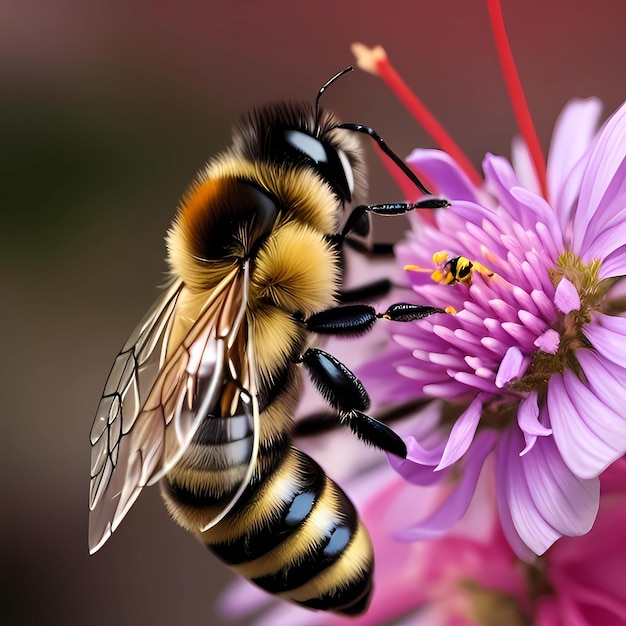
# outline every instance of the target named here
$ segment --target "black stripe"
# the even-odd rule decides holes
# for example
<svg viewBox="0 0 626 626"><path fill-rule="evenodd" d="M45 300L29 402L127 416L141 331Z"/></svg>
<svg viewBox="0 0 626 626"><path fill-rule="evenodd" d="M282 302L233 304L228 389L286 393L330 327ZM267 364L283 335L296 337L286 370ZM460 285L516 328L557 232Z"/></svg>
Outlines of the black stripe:
<svg viewBox="0 0 626 626"><path fill-rule="evenodd" d="M220 485L214 486L212 491L210 485L203 487L198 486L192 487L179 481L177 476L168 475L167 480L172 497L184 505L200 508L219 506L223 506L229 503L234 494L240 485L236 484L229 490L216 495L214 491ZM260 446L257 458L257 473L260 466L264 468L265 476L255 475L229 515L232 516L250 500L259 487L259 482L274 471L276 467L285 455L290 443L290 438L286 436L282 439ZM180 478L184 479L184 469Z"/></svg>
<svg viewBox="0 0 626 626"><path fill-rule="evenodd" d="M296 468L300 470L297 476L290 477L285 470L285 476L278 476L278 480L291 480L300 484L292 499L283 503L281 508L277 510L275 515L263 529L245 535L232 542L215 544L208 546L218 557L230 565L234 565L251 561L262 556L290 537L299 530L301 526L313 509L323 491L325 483L325 475L320 466L308 456L296 449L292 449L289 455L285 455L284 462L292 455L299 457ZM281 465L273 474L279 473L284 470Z"/></svg>
<svg viewBox="0 0 626 626"><path fill-rule="evenodd" d="M240 440L252 435L251 425L249 416L245 415L236 415L222 417L204 418L193 438L192 443L198 445L213 446L217 444L223 444Z"/></svg>
<svg viewBox="0 0 626 626"><path fill-rule="evenodd" d="M373 589L373 567L370 567L367 571L363 571L359 577L350 581L349 585L345 587L339 587L341 581L338 581L338 588L319 597L296 603L311 609L322 610L330 610L348 615L359 615L366 611L369 606Z"/></svg>
<svg viewBox="0 0 626 626"><path fill-rule="evenodd" d="M298 389L298 383L297 379L300 374L299 369L294 362L300 353L302 341L298 338L292 337L289 347L288 354L288 361L276 371L272 372L271 383L262 379L258 397L258 402L261 411L266 410L268 406L272 404L282 396L284 392L293 392L294 389Z"/></svg>
<svg viewBox="0 0 626 626"><path fill-rule="evenodd" d="M354 507L342 491L338 490L339 501L336 513L336 523L326 530L326 535L309 547L304 555L294 555L296 559L276 572L268 575L252 579L254 583L271 593L279 593L295 589L305 584L322 571L336 562L340 558L352 541L358 525L358 519Z"/></svg>

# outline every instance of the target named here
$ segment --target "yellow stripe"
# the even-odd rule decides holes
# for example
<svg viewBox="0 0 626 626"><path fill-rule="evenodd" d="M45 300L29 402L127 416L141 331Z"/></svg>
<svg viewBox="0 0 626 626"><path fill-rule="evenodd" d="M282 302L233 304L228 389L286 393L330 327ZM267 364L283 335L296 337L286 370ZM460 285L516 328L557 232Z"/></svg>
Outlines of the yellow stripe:
<svg viewBox="0 0 626 626"><path fill-rule="evenodd" d="M325 487L310 514L298 529L287 539L263 556L234 568L243 576L249 578L256 578L274 574L285 566L296 565L304 561L313 546L318 545L328 536L330 529L334 528L342 518L340 504L335 485L327 477Z"/></svg>
<svg viewBox="0 0 626 626"><path fill-rule="evenodd" d="M352 541L338 560L332 565L321 572L307 583L296 589L276 595L293 601L302 602L328 594L333 595L343 588L348 587L352 581L361 577L364 571L370 571L373 567L374 560L372 544L368 532L360 522Z"/></svg>

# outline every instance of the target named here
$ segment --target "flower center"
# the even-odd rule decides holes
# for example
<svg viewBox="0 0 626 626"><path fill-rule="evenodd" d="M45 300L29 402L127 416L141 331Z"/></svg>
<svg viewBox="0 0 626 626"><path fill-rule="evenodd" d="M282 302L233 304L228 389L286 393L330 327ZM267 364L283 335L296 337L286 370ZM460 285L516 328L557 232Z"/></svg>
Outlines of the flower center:
<svg viewBox="0 0 626 626"><path fill-rule="evenodd" d="M584 325L589 323L594 312L604 310L607 304L605 297L608 290L615 283L614 279L599 279L601 261L595 260L587 265L571 251L564 251L558 258L556 267L548 271L551 281L556 287L566 278L575 288L580 300L580 306L560 316L555 328L560 338L558 350L553 354L538 350L533 353L531 363L523 377L510 386L517 391L528 393L533 390L544 391L550 378L554 373L562 373L566 368L580 374L580 369L575 354L577 349L592 347L582 331Z"/></svg>
<svg viewBox="0 0 626 626"><path fill-rule="evenodd" d="M584 264L581 259L569 250L560 254L555 268L548 272L555 287L559 284L562 278L566 278L575 286L581 301L581 308L577 311L573 311L569 314L574 322L579 326L590 321L591 312L601 309L602 300L613 283L613 279L600 280L599 276L601 261L595 260L588 264Z"/></svg>

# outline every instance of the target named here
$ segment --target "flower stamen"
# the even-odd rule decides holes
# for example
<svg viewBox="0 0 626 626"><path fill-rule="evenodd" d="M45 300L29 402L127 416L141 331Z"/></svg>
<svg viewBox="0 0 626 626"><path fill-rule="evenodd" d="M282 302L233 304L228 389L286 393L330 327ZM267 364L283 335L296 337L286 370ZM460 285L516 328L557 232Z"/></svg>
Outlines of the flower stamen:
<svg viewBox="0 0 626 626"><path fill-rule="evenodd" d="M517 122L532 159L543 197L548 199L548 192L545 160L529 110L516 68L505 27L501 8L499 0L487 0L494 38L503 73Z"/></svg>
<svg viewBox="0 0 626 626"><path fill-rule="evenodd" d="M386 83L408 110L442 150L448 153L476 186L481 187L483 178L460 148L434 116L412 91L389 62L386 52L380 45L370 48L361 43L352 43L351 50L355 57L358 68L380 77Z"/></svg>

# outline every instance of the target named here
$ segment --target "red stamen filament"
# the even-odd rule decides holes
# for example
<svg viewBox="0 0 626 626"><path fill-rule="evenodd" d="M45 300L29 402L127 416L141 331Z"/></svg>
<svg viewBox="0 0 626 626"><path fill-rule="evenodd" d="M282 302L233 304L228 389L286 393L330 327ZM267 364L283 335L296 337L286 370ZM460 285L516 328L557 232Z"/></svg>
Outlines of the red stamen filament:
<svg viewBox="0 0 626 626"><path fill-rule="evenodd" d="M540 186L541 192L544 198L548 199L548 194L545 159L536 133L516 68L506 32L501 8L499 0L488 0L488 7L496 46L502 69L518 126L529 151Z"/></svg>
<svg viewBox="0 0 626 626"><path fill-rule="evenodd" d="M475 186L482 186L483 179L468 158L436 119L403 80L390 63L384 50L381 46L371 49L359 43L354 43L351 48L357 60L357 64L360 68L373 74L380 76L440 148L449 154L470 179Z"/></svg>

